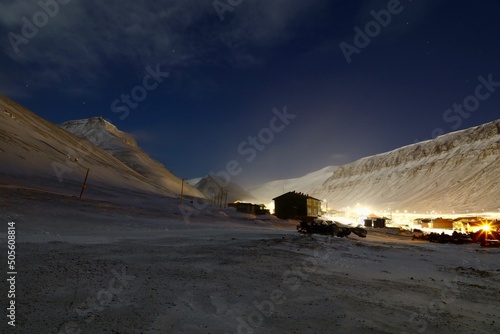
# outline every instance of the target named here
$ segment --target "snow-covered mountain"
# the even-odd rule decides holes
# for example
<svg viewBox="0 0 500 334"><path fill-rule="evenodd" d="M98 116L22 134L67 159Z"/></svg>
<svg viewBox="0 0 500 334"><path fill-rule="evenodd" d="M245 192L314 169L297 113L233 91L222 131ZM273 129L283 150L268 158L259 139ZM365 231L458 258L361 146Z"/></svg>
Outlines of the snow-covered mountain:
<svg viewBox="0 0 500 334"><path fill-rule="evenodd" d="M257 199L272 208L272 198L284 192L295 190L326 201L328 208L337 210L363 208L373 212L391 211L424 213L432 211L446 213L465 213L500 212L500 119L483 125L443 135L434 139L402 147L389 152L363 158L342 166L331 166L295 179L273 181L248 189Z"/></svg>
<svg viewBox="0 0 500 334"><path fill-rule="evenodd" d="M360 159L352 163L337 167L331 166L295 179L273 181L251 188L248 192L236 185L228 185L228 201L241 200L269 205L273 197L292 190L303 192L327 202L330 209L352 208L358 205L370 208L374 213L386 210L416 212L480 212L485 211L496 212L500 211L500 119L480 126L443 135L435 139L410 145L388 152ZM179 195L182 181L140 149L133 138L103 119L99 118L67 122L59 127L45 120L5 97L0 97L0 185L27 185L78 194L88 168L90 169L87 191L103 194L111 188L174 197ZM204 196L202 192L185 183L184 195ZM206 178L199 180L197 187L204 189L208 182L215 182Z"/></svg>
<svg viewBox="0 0 500 334"><path fill-rule="evenodd" d="M415 212L420 213L433 211L450 213L454 211L462 213L471 212L498 212L500 208L500 119L483 125L443 135L434 139L410 145L388 152L364 158L340 167L319 187L312 191L311 195L321 199L327 199L329 207L340 209L348 206L352 208L358 204L379 211L383 210Z"/></svg>
<svg viewBox="0 0 500 334"><path fill-rule="evenodd" d="M88 119L69 121L59 125L62 128L81 138L85 139L96 145L109 153L135 171L161 187L167 189L176 194L180 194L182 189L184 195L188 196L203 197L201 192L187 184L182 185L182 180L176 176L161 163L153 159L141 149L138 146L134 138L130 135L117 129L116 126L105 120L101 117L95 117Z"/></svg>
<svg viewBox="0 0 500 334"><path fill-rule="evenodd" d="M25 108L5 97L0 96L0 185L15 185L32 187L78 195L88 168L90 169L86 195L109 197L110 190L115 190L112 194L119 194L125 191L131 192L156 194L164 196L175 197L179 195L175 184L170 188L158 183L156 179L144 175L131 168L108 152L86 140L82 139L33 113ZM110 140L110 146L118 145L113 141L113 137L101 129L95 129L90 133L102 133L96 137L101 138L104 144L106 139ZM123 135L131 144L133 139Z"/></svg>

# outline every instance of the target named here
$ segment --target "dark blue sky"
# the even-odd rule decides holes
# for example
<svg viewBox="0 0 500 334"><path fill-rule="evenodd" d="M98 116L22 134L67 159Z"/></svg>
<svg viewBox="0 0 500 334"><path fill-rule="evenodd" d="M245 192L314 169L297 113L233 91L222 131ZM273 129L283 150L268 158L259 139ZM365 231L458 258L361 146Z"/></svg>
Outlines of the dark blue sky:
<svg viewBox="0 0 500 334"><path fill-rule="evenodd" d="M241 168L233 180L248 184L272 179L296 177L329 165L337 165L430 138L435 135L474 126L499 118L500 98L500 2L491 0L473 1L399 1L267 0L233 0L234 8L225 0L164 0L154 1L43 0L47 15L36 1L1 0L0 5L0 92L54 123L102 115L122 130L133 134L142 148L181 177L191 178L226 169L229 161L237 161ZM283 122L276 118L273 107L282 113L285 106L290 118ZM349 63L340 45L348 45L352 52ZM156 69L169 75L157 74L158 83L150 73ZM465 104L467 109L454 109L453 104ZM368 26L368 36L356 37L358 31L365 33ZM214 7L218 2L223 21ZM136 96L127 101L122 99L126 95Z"/></svg>

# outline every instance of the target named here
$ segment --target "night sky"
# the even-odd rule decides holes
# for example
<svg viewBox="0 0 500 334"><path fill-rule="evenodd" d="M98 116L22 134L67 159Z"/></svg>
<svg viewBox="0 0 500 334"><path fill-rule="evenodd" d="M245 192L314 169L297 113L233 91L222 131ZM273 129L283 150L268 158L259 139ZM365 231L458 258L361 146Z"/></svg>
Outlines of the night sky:
<svg viewBox="0 0 500 334"><path fill-rule="evenodd" d="M500 108L500 1L467 1L404 0L399 1L267 0L165 0L152 1L42 0L46 14L37 1L0 0L0 92L55 124L70 120L102 116L122 130L134 135L143 149L180 177L192 178L227 169L229 161L234 172L233 181L247 185L274 179L297 177L330 165L340 165L439 135L498 119Z"/></svg>

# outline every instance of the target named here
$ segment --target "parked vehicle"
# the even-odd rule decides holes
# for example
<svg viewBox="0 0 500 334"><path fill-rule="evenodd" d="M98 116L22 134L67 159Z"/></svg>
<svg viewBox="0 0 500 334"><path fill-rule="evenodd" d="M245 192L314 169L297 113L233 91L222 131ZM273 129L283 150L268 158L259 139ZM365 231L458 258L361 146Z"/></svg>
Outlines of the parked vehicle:
<svg viewBox="0 0 500 334"><path fill-rule="evenodd" d="M298 232L302 234L318 234L334 236L339 237L346 237L351 234L351 232L361 237L366 237L367 233L367 230L361 227L349 227L345 226L338 222L334 221L330 221L318 219L313 220L301 220L297 227Z"/></svg>

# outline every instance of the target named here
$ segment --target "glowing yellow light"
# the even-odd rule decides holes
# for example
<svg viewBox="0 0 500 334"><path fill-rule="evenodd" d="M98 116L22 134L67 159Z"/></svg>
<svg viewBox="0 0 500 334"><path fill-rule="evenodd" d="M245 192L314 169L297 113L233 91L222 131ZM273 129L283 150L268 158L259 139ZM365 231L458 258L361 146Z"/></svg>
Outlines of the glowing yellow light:
<svg viewBox="0 0 500 334"><path fill-rule="evenodd" d="M358 215L359 216L366 216L372 211L368 208L366 207L359 207L354 210L354 213Z"/></svg>
<svg viewBox="0 0 500 334"><path fill-rule="evenodd" d="M490 231L491 227L491 226L486 224L482 226L482 230L486 231L486 232Z"/></svg>

